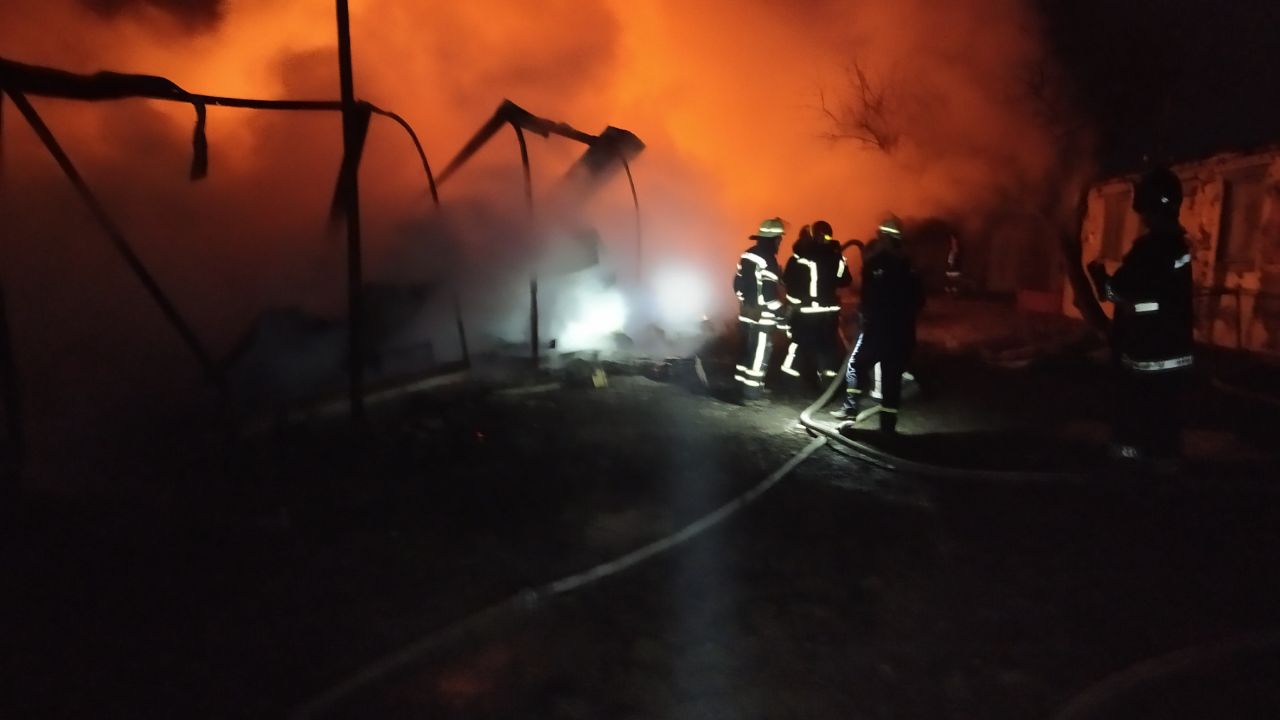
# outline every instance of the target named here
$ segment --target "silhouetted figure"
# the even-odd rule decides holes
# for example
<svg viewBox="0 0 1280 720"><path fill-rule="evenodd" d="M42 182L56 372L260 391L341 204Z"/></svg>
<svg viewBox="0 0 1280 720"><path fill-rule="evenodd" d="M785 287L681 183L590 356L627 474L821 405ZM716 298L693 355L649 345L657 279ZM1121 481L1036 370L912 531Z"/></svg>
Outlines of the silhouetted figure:
<svg viewBox="0 0 1280 720"><path fill-rule="evenodd" d="M820 382L836 377L843 354L839 339L839 310L838 288L849 286L851 278L838 245L832 239L832 228L828 222L820 220L813 224L811 234L802 233L795 245L783 277L790 309L792 341L781 370L798 378L801 373L794 366L811 367L816 371Z"/></svg>
<svg viewBox="0 0 1280 720"><path fill-rule="evenodd" d="M900 221L892 216L880 224L876 240L866 246L862 273L862 295L860 309L860 333L846 370L846 397L842 407L834 415L852 420L856 418L864 395L868 393L874 381L873 367L879 362L882 372L880 427L884 432L895 433L900 405L902 376L916 342L916 321L924 302L923 287L905 252Z"/></svg>
<svg viewBox="0 0 1280 720"><path fill-rule="evenodd" d="M951 296L959 293L962 274L961 265L961 249L958 237L953 232L949 238L949 244L945 270L944 291Z"/></svg>
<svg viewBox="0 0 1280 720"><path fill-rule="evenodd" d="M1137 238L1113 277L1108 275L1101 261L1090 262L1089 271L1101 300L1114 302L1115 309L1110 338L1113 358L1119 376L1120 392L1114 397L1113 454L1126 459L1171 460L1181 454L1179 401L1193 362L1192 268L1190 251L1178 219L1182 198L1181 180L1168 169L1156 169L1141 177L1133 192L1133 210L1141 216L1146 233Z"/></svg>
<svg viewBox="0 0 1280 720"><path fill-rule="evenodd" d="M741 254L734 281L734 289L740 304L739 323L742 340L740 359L736 367L735 379L740 387L743 402L757 401L764 396L765 377L772 348L771 334L778 328L783 302L779 298L780 270L776 256L784 231L781 218L763 220L757 232L750 237L755 244Z"/></svg>

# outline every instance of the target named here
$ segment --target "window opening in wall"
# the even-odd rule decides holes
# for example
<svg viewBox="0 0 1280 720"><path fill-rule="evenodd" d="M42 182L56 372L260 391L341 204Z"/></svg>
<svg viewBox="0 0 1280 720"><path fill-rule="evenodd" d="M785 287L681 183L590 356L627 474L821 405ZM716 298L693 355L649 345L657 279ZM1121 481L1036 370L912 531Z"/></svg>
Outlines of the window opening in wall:
<svg viewBox="0 0 1280 720"><path fill-rule="evenodd" d="M1260 241L1261 217L1264 196L1265 168L1254 168L1225 178L1221 221L1217 256L1223 270L1238 272L1257 270Z"/></svg>

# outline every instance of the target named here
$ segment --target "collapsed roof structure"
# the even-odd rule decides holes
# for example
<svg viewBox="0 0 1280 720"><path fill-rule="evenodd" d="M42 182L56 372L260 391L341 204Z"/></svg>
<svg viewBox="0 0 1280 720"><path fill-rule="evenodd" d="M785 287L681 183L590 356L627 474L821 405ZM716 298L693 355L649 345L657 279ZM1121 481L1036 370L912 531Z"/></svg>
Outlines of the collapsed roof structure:
<svg viewBox="0 0 1280 720"><path fill-rule="evenodd" d="M394 121L410 138L424 171L426 189L436 207L440 204L437 186L445 182L506 124L514 129L521 152L527 201L532 210L533 197L525 135L528 131L543 137L558 136L586 145L586 149L554 189L549 199L560 207L580 205L620 169L625 170L636 207L639 231L639 205L629 165L645 146L632 132L609 126L597 136L530 113L507 99L444 169L437 182L420 139L404 117L363 100L257 99L194 93L161 76L108 72L87 75L0 58L0 120L6 94L60 167L114 247L201 366L208 380L225 394L225 363L216 360L141 258L30 101L28 96L90 101L145 99L190 104L194 113L190 178L199 181L210 172L210 150L206 135L208 106L275 111L336 112L344 113L344 153L338 173L330 218L358 224L358 205L351 205L370 119L376 115ZM350 329L354 348L359 335L361 286L359 274L360 250L357 230L349 262ZM6 368L4 404L13 417L20 406L9 338L0 336L0 368ZM356 416L363 398L360 359L353 354L347 360L351 370L351 413ZM530 283L530 345L533 362L538 361L537 277ZM465 328L455 294L455 311L464 364L468 362ZM10 427L19 427L20 422L11 416Z"/></svg>

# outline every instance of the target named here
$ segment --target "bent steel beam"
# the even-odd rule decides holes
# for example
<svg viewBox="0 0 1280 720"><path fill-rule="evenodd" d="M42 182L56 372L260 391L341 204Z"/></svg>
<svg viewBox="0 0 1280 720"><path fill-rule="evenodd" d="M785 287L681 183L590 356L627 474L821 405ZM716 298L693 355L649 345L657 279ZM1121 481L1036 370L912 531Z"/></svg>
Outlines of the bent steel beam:
<svg viewBox="0 0 1280 720"><path fill-rule="evenodd" d="M29 101L21 92L9 88L5 91L57 163L116 249L200 364L208 378L222 393L226 390L223 374L193 330L135 252L119 228L80 174L71 160Z"/></svg>

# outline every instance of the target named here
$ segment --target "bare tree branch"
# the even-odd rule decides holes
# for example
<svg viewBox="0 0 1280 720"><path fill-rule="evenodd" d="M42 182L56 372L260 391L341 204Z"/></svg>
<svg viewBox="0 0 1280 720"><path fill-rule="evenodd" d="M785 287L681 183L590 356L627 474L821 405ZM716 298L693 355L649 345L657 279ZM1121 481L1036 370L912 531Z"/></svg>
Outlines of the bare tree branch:
<svg viewBox="0 0 1280 720"><path fill-rule="evenodd" d="M838 127L840 124L840 118L827 107L825 91L820 88L818 92L819 96L820 108L825 115L831 120L833 127Z"/></svg>
<svg viewBox="0 0 1280 720"><path fill-rule="evenodd" d="M1082 114L1073 107L1064 88L1065 82L1048 58L1042 57L1023 72L1020 91L1035 118L1053 137L1059 143L1073 144L1089 127Z"/></svg>
<svg viewBox="0 0 1280 720"><path fill-rule="evenodd" d="M831 121L832 130L823 136L832 140L852 140L870 148L889 154L895 149L902 135L894 116L893 88L886 81L875 82L860 63L856 59L846 71L848 85L843 100L833 109L828 106L825 92L819 90L820 109Z"/></svg>

